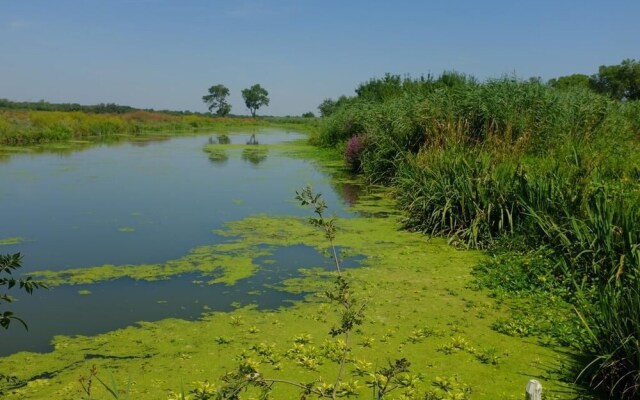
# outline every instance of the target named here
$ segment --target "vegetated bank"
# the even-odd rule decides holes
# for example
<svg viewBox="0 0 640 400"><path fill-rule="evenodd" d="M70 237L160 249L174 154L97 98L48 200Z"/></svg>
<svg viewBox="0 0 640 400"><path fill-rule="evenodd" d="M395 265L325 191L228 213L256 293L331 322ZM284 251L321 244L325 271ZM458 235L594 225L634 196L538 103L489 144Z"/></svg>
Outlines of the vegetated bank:
<svg viewBox="0 0 640 400"><path fill-rule="evenodd" d="M27 146L76 141L115 140L122 137L133 137L148 134L188 132L210 129L223 130L237 127L268 126L294 127L299 130L305 130L308 125L313 124L313 118L282 118L274 117L257 119L244 117L214 117L203 114L187 114L138 110L128 110L120 112L97 112L93 111L56 111L0 109L0 146Z"/></svg>
<svg viewBox="0 0 640 400"><path fill-rule="evenodd" d="M354 171L363 174L369 181L392 185L404 213L405 227L432 235L446 235L453 243L491 251L494 257L477 268L479 282L493 289L494 295L515 295L532 309L515 311L511 321L493 326L496 330L516 336L545 335L549 342L572 346L587 356L580 378L617 398L638 398L640 388L640 101L617 101L583 88L556 89L535 79L528 81L506 78L481 82L458 73L444 73L438 78L413 79L390 75L359 85L354 97L340 99L322 123L314 142L323 146L343 146L346 161ZM559 298L576 306L576 314L557 322L558 315L548 311Z"/></svg>

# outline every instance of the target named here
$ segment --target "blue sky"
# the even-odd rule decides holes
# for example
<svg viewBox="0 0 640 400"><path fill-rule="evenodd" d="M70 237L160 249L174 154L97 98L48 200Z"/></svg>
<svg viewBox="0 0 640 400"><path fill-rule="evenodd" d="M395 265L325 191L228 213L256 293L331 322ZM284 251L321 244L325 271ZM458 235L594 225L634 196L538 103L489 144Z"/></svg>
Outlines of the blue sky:
<svg viewBox="0 0 640 400"><path fill-rule="evenodd" d="M521 78L539 76L545 79L573 73L593 74L601 64L616 64L626 58L640 59L640 1L636 0L474 1L443 0L439 1L229 0L55 0L0 0L0 98L24 101L78 102L85 104L112 102L145 108L206 111L201 99L209 86L220 83L230 88L233 113L246 114L240 90L258 82L270 92L271 106L259 110L258 114L297 115L315 109L323 99L352 93L359 83L386 73L417 75L455 70L484 79L514 73Z"/></svg>

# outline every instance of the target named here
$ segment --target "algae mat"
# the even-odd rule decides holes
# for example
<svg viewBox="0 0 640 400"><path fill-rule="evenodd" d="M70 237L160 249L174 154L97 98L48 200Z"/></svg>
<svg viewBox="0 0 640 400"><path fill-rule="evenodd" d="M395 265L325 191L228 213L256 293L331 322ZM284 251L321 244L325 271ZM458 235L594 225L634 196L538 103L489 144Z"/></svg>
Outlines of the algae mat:
<svg viewBox="0 0 640 400"><path fill-rule="evenodd" d="M456 250L441 240L429 240L422 235L402 231L395 216L385 218L358 218L339 220L337 244L349 253L366 255L362 268L349 270L357 295L368 302L365 322L355 334L347 379L361 387L362 398L370 398L370 390L366 388L366 377L358 376L356 372L383 365L390 360L406 356L417 379L416 398L433 389L442 398L499 399L520 399L528 378L541 380L548 398L578 398L572 385L562 382L562 371L569 367L570 359L562 351L538 345L535 340L525 340L502 335L491 330L491 323L506 315L506 310L483 292L470 289L471 267L482 257L481 253ZM260 311L250 308L242 308L230 313L211 313L199 321L169 319L122 329L91 337L58 337L54 340L55 350L46 354L20 353L1 359L0 374L12 377L3 399L74 399L86 397L77 379L95 366L101 379L123 393L123 398L146 399L166 399L203 381L217 382L222 374L235 368L239 354L257 358L267 350L277 361L265 364L264 372L270 376L309 382L320 378L331 382L338 368L329 358L321 355L331 348L328 332L335 316L319 295L308 295L306 300L275 311ZM322 234L308 225L304 218L256 216L229 223L222 233L235 238L236 245L244 244L249 248L258 244L281 246L300 244L321 248L327 247ZM307 270L303 277L285 281L280 290L321 292L330 286L330 278L325 271ZM301 344L310 355L317 354L316 363L306 364L285 355ZM296 391L279 386L273 394L277 399L296 398ZM111 398L110 394L94 381L91 398Z"/></svg>

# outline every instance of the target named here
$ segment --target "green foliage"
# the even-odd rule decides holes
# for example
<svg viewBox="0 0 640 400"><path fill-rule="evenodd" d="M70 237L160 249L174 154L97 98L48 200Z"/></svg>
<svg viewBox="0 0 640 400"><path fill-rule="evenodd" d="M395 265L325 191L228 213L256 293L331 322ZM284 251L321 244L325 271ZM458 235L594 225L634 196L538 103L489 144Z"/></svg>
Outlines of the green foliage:
<svg viewBox="0 0 640 400"><path fill-rule="evenodd" d="M227 103L226 99L229 95L229 89L225 86L221 84L216 85L212 86L208 89L208 94L202 97L203 102L208 105L208 108L211 113L215 108L215 115L223 117L229 114L231 110L231 105Z"/></svg>
<svg viewBox="0 0 640 400"><path fill-rule="evenodd" d="M640 62L633 59L627 59L622 61L619 65L600 66L598 72L590 76L582 74L575 74L561 77L549 80L549 85L558 89L572 89L579 88L592 90L616 100L640 100Z"/></svg>
<svg viewBox="0 0 640 400"><path fill-rule="evenodd" d="M403 89L402 86L402 78L398 75L392 75L388 73L381 79L374 78L365 83L359 85L355 90L357 97L363 99L371 101L383 101L388 98L395 97L402 94Z"/></svg>
<svg viewBox="0 0 640 400"><path fill-rule="evenodd" d="M4 287L8 290L16 286L27 293L32 294L33 290L47 287L41 282L35 281L30 277L23 279L16 279L11 274L21 267L21 257L20 253L0 255L0 288ZM12 321L18 321L28 330L27 324L19 317L10 311L4 311L0 313L0 328L8 329ZM10 303L15 299L5 292L0 293L0 304L5 303Z"/></svg>
<svg viewBox="0 0 640 400"><path fill-rule="evenodd" d="M578 88L589 89L591 88L590 77L584 74L572 74L572 75L555 78L549 80L548 84L553 87L557 89L567 89Z"/></svg>
<svg viewBox="0 0 640 400"><path fill-rule="evenodd" d="M301 115L302 118L315 118L315 116L313 112L306 112Z"/></svg>
<svg viewBox="0 0 640 400"><path fill-rule="evenodd" d="M120 114L100 114L80 112L38 111L0 111L0 145L17 146L23 146L79 140L117 140L124 136L136 136L159 132L170 132L174 134L206 128L225 128L229 126L242 126L255 125L256 121L250 119L232 118L213 118L209 116L193 115L176 115L164 113L141 111L137 111Z"/></svg>
<svg viewBox="0 0 640 400"><path fill-rule="evenodd" d="M576 319L543 312L535 319L522 315L496 324L495 329L519 336L538 335L549 336L556 343L575 345L585 352L593 352L598 386L622 396L637 391L640 350L630 344L637 343L640 330L634 303L630 302L640 271L640 147L638 140L640 107L636 101L617 102L564 80L545 86L537 80L522 81L506 78L480 83L460 75L445 74L437 79L410 80L388 75L359 86L356 96L336 109L322 124L317 143L327 146L341 146L353 137L366 137L365 146L359 153L360 170L368 180L393 185L408 228L429 234L449 236L454 243L474 248L496 248L541 252L545 261L504 263L510 268L491 266L505 281L498 290L514 292L531 292L533 286L572 302L580 311L594 336L587 336L588 329L579 327ZM605 307L617 307L620 318L601 319L608 313ZM604 305L593 295L602 291L610 297L610 304ZM630 61L623 64L631 72L636 64ZM557 90L554 86L566 84L573 87ZM629 93L619 98L631 99Z"/></svg>
<svg viewBox="0 0 640 400"><path fill-rule="evenodd" d="M120 114L135 111L139 111L139 109L128 106L120 105L113 103L102 103L94 105L83 105L76 103L52 103L42 100L38 102L16 102L5 99L0 99L0 109L15 110L26 110L49 111L66 111L64 112L79 111L104 114L103 113L113 114L112 113Z"/></svg>
<svg viewBox="0 0 640 400"><path fill-rule="evenodd" d="M350 100L345 96L340 96L337 101L329 98L325 99L318 107L321 117L327 117L331 115L340 107L346 104Z"/></svg>
<svg viewBox="0 0 640 400"><path fill-rule="evenodd" d="M246 106L251 113L252 117L256 117L256 111L263 106L269 106L269 99L267 90L263 88L258 83L248 88L241 91Z"/></svg>
<svg viewBox="0 0 640 400"><path fill-rule="evenodd" d="M632 59L627 59L622 61L620 65L613 65L607 66L603 65L599 67L598 73L591 77L591 86L597 91L618 100L640 100L640 62Z"/></svg>

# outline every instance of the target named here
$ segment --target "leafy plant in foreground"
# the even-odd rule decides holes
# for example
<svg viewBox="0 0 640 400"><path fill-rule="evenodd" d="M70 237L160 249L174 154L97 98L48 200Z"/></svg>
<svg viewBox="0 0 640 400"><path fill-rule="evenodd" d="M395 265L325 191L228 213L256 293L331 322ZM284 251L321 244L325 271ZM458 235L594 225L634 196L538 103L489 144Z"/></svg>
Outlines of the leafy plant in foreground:
<svg viewBox="0 0 640 400"><path fill-rule="evenodd" d="M11 255L0 255L0 287L6 286L8 290L16 286L31 295L34 289L47 287L41 282L35 281L30 277L23 279L16 279L11 276L14 271L21 267L21 256L19 252ZM17 316L12 311L0 311L0 327L8 329L12 321L19 321L28 331L28 327L24 320ZM10 303L14 300L11 296L5 293L0 293L0 303Z"/></svg>

